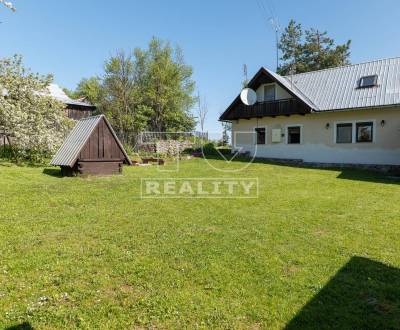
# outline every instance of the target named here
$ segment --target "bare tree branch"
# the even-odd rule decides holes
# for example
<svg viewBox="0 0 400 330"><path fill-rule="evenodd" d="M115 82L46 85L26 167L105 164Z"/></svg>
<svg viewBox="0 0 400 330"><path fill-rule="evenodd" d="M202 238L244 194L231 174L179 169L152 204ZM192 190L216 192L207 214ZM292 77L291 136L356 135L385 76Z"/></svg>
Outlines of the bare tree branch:
<svg viewBox="0 0 400 330"><path fill-rule="evenodd" d="M201 131L204 132L205 121L208 113L208 107L207 102L205 96L201 97L200 92L198 95L198 105L197 112L199 120Z"/></svg>

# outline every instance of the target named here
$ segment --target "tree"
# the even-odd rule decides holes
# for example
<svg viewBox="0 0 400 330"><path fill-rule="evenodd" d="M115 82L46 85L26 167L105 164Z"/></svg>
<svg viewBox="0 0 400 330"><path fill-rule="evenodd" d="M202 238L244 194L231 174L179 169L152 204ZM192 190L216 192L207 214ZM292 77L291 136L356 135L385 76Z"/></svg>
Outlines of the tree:
<svg viewBox="0 0 400 330"><path fill-rule="evenodd" d="M79 83L75 91L68 90L67 88L62 89L70 98L75 99L83 98L90 103L94 105L98 106L101 101L102 95L102 90L101 79L98 77L93 77L89 78L83 78Z"/></svg>
<svg viewBox="0 0 400 330"><path fill-rule="evenodd" d="M105 62L103 75L82 80L75 91L66 91L70 97L75 98L85 96L87 100L95 105L99 111L107 116L123 142L131 145L135 143L135 138L139 132L146 130L160 132L190 131L194 129L196 122L190 111L196 101L193 93L195 84L192 78L192 68L184 63L182 52L179 47L174 48L168 43L153 37L146 49L135 48L134 52L127 53L123 51L119 51Z"/></svg>
<svg viewBox="0 0 400 330"><path fill-rule="evenodd" d="M301 72L305 69L301 60L301 58L303 51L302 41L303 35L301 24L296 23L294 20L290 20L289 24L285 29L280 39L279 48L282 53L281 60L285 62L278 69L278 73L284 75L288 74L292 71Z"/></svg>
<svg viewBox="0 0 400 330"><path fill-rule="evenodd" d="M123 51L119 51L105 62L105 72L102 78L101 92L98 94L102 97L98 103L99 109L102 113L106 114L117 131L120 137L124 143L134 143L136 134L145 128L152 110L143 103L142 83L143 75L141 64L137 61L135 61L132 54L127 54Z"/></svg>
<svg viewBox="0 0 400 330"><path fill-rule="evenodd" d="M201 130L201 132L204 132L205 121L208 113L208 107L207 102L205 97L201 97L199 93L197 98L198 102L197 113Z"/></svg>
<svg viewBox="0 0 400 330"><path fill-rule="evenodd" d="M327 32L321 32L318 30L312 28L309 30L305 31L305 40L303 54L304 62L307 63L309 71L317 70L349 64L349 59L350 53L349 51L351 42L349 39L345 44L336 46L334 44L334 40L327 36Z"/></svg>
<svg viewBox="0 0 400 330"><path fill-rule="evenodd" d="M47 89L52 80L52 76L43 76L31 73L28 69L24 68L21 57L16 55L12 58L7 58L0 61L0 104L0 127L3 132L9 139L14 157L17 162L24 158L34 162L39 162L54 153L63 141L65 135L69 129L71 122L67 117L63 110L65 105L53 98L48 94Z"/></svg>
<svg viewBox="0 0 400 330"><path fill-rule="evenodd" d="M196 98L193 95L195 84L191 77L192 75L192 68L184 63L182 52L179 47L172 48L168 42L164 42L154 37L150 42L147 50L136 49L135 52L136 59L143 75L142 86L142 92L144 96L144 105L152 109L151 117L149 118L148 127L151 130L160 132L169 131L189 131L194 129L195 125L195 121L189 110L195 105Z"/></svg>
<svg viewBox="0 0 400 330"><path fill-rule="evenodd" d="M225 146L229 144L229 133L231 130L231 123L229 122L222 122L222 130L223 128L222 134L222 138L221 143L224 147Z"/></svg>
<svg viewBox="0 0 400 330"><path fill-rule="evenodd" d="M327 32L322 32L312 28L303 32L301 25L291 20L280 38L279 47L282 53L281 59L283 63L278 69L278 74L287 75L291 73L301 73L349 64L350 50L351 41L349 40L345 43L341 45L336 45L333 39L327 36Z"/></svg>

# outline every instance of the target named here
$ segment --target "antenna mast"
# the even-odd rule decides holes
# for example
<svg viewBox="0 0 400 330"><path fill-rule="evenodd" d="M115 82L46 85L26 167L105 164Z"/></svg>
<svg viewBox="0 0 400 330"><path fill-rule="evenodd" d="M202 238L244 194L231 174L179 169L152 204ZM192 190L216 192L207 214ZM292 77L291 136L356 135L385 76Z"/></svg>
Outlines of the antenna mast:
<svg viewBox="0 0 400 330"><path fill-rule="evenodd" d="M248 83L248 77L247 64L243 64L243 75L244 79L243 83L243 87L246 88Z"/></svg>
<svg viewBox="0 0 400 330"><path fill-rule="evenodd" d="M271 24L275 32L276 50L276 71L278 70L279 66L279 38L280 26L278 22L274 17L270 17L269 21Z"/></svg>
<svg viewBox="0 0 400 330"><path fill-rule="evenodd" d="M273 4L268 1L270 0L265 0L265 4L264 5L264 0L256 0L261 12L262 16L263 14L267 15L263 17L263 20L268 26L268 22L272 27L275 33L276 53L276 71L278 70L279 66L279 33L281 30L281 28L276 15L275 12ZM265 21L264 21L264 17L268 17L269 15L269 18Z"/></svg>

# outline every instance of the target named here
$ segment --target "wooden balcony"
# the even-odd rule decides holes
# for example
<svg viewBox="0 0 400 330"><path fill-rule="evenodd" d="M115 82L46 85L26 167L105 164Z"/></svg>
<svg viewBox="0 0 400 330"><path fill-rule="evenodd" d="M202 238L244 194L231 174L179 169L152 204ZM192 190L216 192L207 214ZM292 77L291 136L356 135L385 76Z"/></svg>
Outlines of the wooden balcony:
<svg viewBox="0 0 400 330"><path fill-rule="evenodd" d="M237 105L227 113L222 116L220 120L228 120L245 119L267 117L283 116L288 116L292 115L297 114L303 115L311 111L310 109L300 101L294 98L292 99L286 99L274 101L262 102L258 102L251 106L247 106L242 103Z"/></svg>

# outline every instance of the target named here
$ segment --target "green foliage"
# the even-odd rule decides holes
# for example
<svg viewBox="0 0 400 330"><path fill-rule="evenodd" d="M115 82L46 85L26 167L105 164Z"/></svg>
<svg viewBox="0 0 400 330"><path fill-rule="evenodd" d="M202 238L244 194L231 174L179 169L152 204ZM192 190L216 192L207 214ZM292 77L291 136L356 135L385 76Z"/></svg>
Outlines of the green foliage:
<svg viewBox="0 0 400 330"><path fill-rule="evenodd" d="M147 119L150 115L152 110L144 104L141 89L142 74L139 67L131 54L127 54L120 50L118 53L107 60L104 67L105 71L102 80L102 98L99 105L99 110L107 116L121 139L124 143L133 145L136 134L146 127Z"/></svg>
<svg viewBox="0 0 400 330"><path fill-rule="evenodd" d="M293 20L291 20L285 30L280 39L279 48L282 53L281 59L283 63L278 69L278 74L287 75L291 73L301 73L349 64L350 50L351 41L349 40L345 43L341 45L336 45L333 39L327 36L327 32L322 32L312 28L304 32L301 25Z"/></svg>
<svg viewBox="0 0 400 330"><path fill-rule="evenodd" d="M99 77L92 77L90 78L85 78L80 81L75 91L69 91L68 89L64 89L67 95L74 99L83 98L90 103L97 106L99 105L103 96L102 95L103 89L102 91L101 80Z"/></svg>
<svg viewBox="0 0 400 330"><path fill-rule="evenodd" d="M8 160L12 160L14 156L13 149L8 145L1 145L0 148L0 158L3 159Z"/></svg>
<svg viewBox="0 0 400 330"><path fill-rule="evenodd" d="M222 133L222 137L221 141L219 141L221 146L224 146L229 144L229 139L230 141L229 134L232 129L232 124L229 122L222 122L222 126L223 130Z"/></svg>
<svg viewBox="0 0 400 330"><path fill-rule="evenodd" d="M182 52L179 47L174 49L169 43L166 43L154 37L150 42L147 50L135 49L135 55L144 75L142 92L144 97L144 102L153 112L148 123L150 130L159 132L168 131L188 131L193 129L195 125L194 117L189 113L191 108L194 104L196 99L193 95L195 83L191 78L192 74L192 68L184 63Z"/></svg>
<svg viewBox="0 0 400 330"><path fill-rule="evenodd" d="M35 329L132 329L136 328L183 329L284 329L295 317L305 311L307 329L331 328L336 329L396 329L400 323L399 275L400 261L399 181L363 171L306 169L257 163L250 165L245 171L225 173L214 170L202 158L180 162L180 172L175 172L175 165L167 163L163 173L156 166L142 167L124 167L124 174L117 177L59 178L59 169L23 167L0 163L0 185L3 198L0 204L0 249L1 253L0 280L0 329L28 322ZM143 178L181 178L259 178L259 197L254 199L140 199L140 183ZM352 263L353 256L362 256L398 270L395 276L367 263ZM234 165L223 161L209 160L216 168L228 169ZM313 319L307 312L315 312Z"/></svg>
<svg viewBox="0 0 400 330"><path fill-rule="evenodd" d="M71 122L66 116L63 110L65 105L48 95L47 88L52 81L52 76L42 76L31 72L23 66L21 57L17 55L11 58L5 58L0 61L0 131L8 136L13 155L14 160L18 162L25 159L32 162L39 163L43 161L57 150L61 144L65 135L71 126Z"/></svg>
<svg viewBox="0 0 400 330"><path fill-rule="evenodd" d="M192 68L184 63L182 52L179 47L174 48L168 43L154 37L150 42L147 49L136 48L133 53L127 53L123 51L119 51L105 62L104 73L101 78L94 77L87 79L83 79L74 93L70 94L75 97L84 96L91 102L97 106L98 110L107 116L120 137L125 143L134 144L137 133L145 130L160 132L169 131L173 132L182 131L190 131L194 129L196 123L190 111L196 100L193 95L195 83L192 79Z"/></svg>
<svg viewBox="0 0 400 330"><path fill-rule="evenodd" d="M204 155L217 155L218 153L216 149L215 143L213 142L209 142L204 145L203 146L201 149Z"/></svg>
<svg viewBox="0 0 400 330"><path fill-rule="evenodd" d="M126 152L129 156L133 155L135 153L133 147L129 144L125 144L123 145Z"/></svg>

